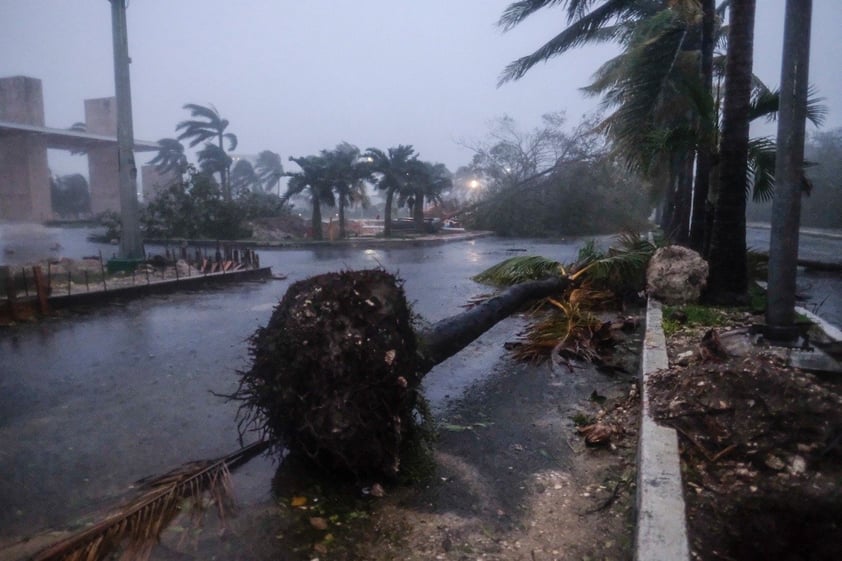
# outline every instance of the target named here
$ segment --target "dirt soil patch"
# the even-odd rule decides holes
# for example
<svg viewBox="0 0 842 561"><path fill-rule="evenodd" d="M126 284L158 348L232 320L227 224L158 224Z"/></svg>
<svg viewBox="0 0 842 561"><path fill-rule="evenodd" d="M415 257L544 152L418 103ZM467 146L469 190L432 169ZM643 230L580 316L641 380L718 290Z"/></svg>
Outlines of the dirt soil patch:
<svg viewBox="0 0 842 561"><path fill-rule="evenodd" d="M745 343L751 336L745 327L755 319L746 313L730 312L720 322L730 327L716 327L718 338L731 353L718 358L707 345L699 345L711 326L684 327L667 339L671 369L654 374L651 379L652 411L658 422L678 430L692 558L704 561L771 559L825 561L842 559L842 384L788 366L782 351Z"/></svg>

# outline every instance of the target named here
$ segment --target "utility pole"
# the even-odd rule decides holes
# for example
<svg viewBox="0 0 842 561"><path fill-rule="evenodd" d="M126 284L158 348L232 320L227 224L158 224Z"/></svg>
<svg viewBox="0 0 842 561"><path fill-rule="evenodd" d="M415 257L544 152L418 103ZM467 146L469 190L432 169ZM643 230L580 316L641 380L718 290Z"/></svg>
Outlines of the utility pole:
<svg viewBox="0 0 842 561"><path fill-rule="evenodd" d="M111 4L115 85L117 111L117 126L119 169L120 207L122 230L120 241L120 258L126 260L135 260L145 257L139 230L137 190L137 169L133 151L133 143L134 139L132 117L128 45L125 0L108 0Z"/></svg>
<svg viewBox="0 0 842 561"><path fill-rule="evenodd" d="M787 0L782 63L775 174L775 195L773 203L770 242L766 321L768 338L783 340L791 340L797 337L794 323L795 317L795 294L803 173L805 126L807 107L812 0Z"/></svg>

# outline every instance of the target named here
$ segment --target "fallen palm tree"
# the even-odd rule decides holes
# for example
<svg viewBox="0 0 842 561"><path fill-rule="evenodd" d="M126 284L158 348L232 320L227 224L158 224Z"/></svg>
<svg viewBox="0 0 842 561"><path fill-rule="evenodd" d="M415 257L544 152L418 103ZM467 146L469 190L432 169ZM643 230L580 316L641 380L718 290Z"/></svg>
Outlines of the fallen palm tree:
<svg viewBox="0 0 842 561"><path fill-rule="evenodd" d="M567 311L586 308L582 303L589 295L594 302L605 298L612 284L625 290L639 278L654 247L633 234L620 239L626 249L599 252L589 245L576 264L568 268L539 257L520 257L509 260L493 274L496 279L519 283L468 310L416 332L400 281L382 269L323 274L291 285L266 326L257 330L251 340L252 367L241 374L240 386L234 397L241 401L240 432L253 431L295 453L302 454L324 468L360 476L394 476L399 472L403 445L413 439L424 416L419 387L424 374L461 350L484 332L531 301L557 295L557 303L574 296L580 301L567 306ZM589 327L591 341L605 332L602 324ZM584 354L585 344L570 333L561 340L580 343Z"/></svg>
<svg viewBox="0 0 842 561"><path fill-rule="evenodd" d="M267 325L258 329L251 339L252 367L240 374L240 387L232 397L240 401L240 433L257 433L258 442L222 459L184 466L177 471L147 483L141 496L91 527L60 542L35 557L38 561L99 561L121 547L127 559L145 559L165 526L179 513L178 505L187 498L197 505L207 491L219 509L227 504L227 470L272 446L303 456L324 468L361 477L397 476L407 447L417 445L425 413L420 390L421 380L433 367L460 351L492 326L533 301L546 299L571 319L571 309L606 299L609 284L639 271L627 262L640 262L646 247L640 246L624 259L615 250L602 254L590 247L571 268L539 257L513 258L492 273L503 283L519 282L468 310L417 331L400 280L381 269L322 274L293 284L274 310ZM530 344L558 349L560 341L573 341L574 327L568 326L561 335ZM616 279L609 273L621 264L627 272Z"/></svg>

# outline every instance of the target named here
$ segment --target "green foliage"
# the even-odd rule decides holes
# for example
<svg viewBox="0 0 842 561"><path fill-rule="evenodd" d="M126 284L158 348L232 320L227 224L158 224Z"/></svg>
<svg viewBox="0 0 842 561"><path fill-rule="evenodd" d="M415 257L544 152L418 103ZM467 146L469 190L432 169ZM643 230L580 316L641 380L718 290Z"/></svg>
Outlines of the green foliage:
<svg viewBox="0 0 842 561"><path fill-rule="evenodd" d="M473 277L474 281L497 286L508 286L532 280L536 280L564 273L561 263L539 256L517 256L508 259L489 268Z"/></svg>
<svg viewBox="0 0 842 561"><path fill-rule="evenodd" d="M276 216L283 212L283 202L276 196L261 192L245 192L232 201L224 201L219 185L209 176L192 170L187 181L178 182L163 190L148 205L142 214L141 221L147 237L160 238L171 238L242 239L250 236L251 232L243 225L246 220L259 217Z"/></svg>
<svg viewBox="0 0 842 561"><path fill-rule="evenodd" d="M620 294L642 290L645 284L645 273L650 259L658 246L634 232L626 232L617 236L616 245L603 252L598 249L593 241L587 243L580 249L578 258L573 267L573 277L582 277L593 289L608 290Z"/></svg>
<svg viewBox="0 0 842 561"><path fill-rule="evenodd" d="M78 218L89 213L91 209L88 182L82 174L69 174L50 178L52 211L62 218Z"/></svg>

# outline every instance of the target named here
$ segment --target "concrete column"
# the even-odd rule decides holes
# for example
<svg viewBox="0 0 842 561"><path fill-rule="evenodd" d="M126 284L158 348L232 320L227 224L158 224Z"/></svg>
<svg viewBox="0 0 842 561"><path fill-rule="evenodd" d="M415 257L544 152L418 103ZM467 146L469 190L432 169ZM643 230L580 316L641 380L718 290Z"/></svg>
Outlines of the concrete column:
<svg viewBox="0 0 842 561"><path fill-rule="evenodd" d="M14 135L0 138L0 219L15 221L29 221L42 222L52 218L51 201L46 141L39 137L28 135ZM0 120L22 124L44 126L44 107L41 80L20 76L0 79Z"/></svg>
<svg viewBox="0 0 842 561"><path fill-rule="evenodd" d="M119 172L118 147L114 146L95 148L88 150L89 181L91 196L91 208L93 213L97 214L108 210L120 213ZM85 120L88 133L97 134L115 137L117 133L117 116L116 99L112 97L85 100Z"/></svg>

